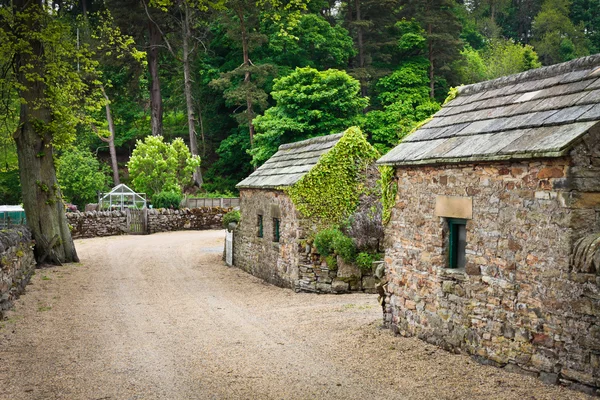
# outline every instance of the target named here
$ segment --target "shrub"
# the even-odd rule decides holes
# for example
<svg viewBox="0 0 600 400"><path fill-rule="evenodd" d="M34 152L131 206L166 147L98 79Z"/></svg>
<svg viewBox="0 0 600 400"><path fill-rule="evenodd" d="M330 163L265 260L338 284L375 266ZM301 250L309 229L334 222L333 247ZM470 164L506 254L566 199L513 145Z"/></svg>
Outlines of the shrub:
<svg viewBox="0 0 600 400"><path fill-rule="evenodd" d="M224 228L227 228L229 224L233 222L238 223L239 223L240 219L241 219L241 215L239 210L233 210L229 212L225 214L224 214L222 222Z"/></svg>
<svg viewBox="0 0 600 400"><path fill-rule="evenodd" d="M181 193L179 193L172 191L165 191L154 195L152 198L152 203L154 208L170 208L179 209L181 201L183 197Z"/></svg>
<svg viewBox="0 0 600 400"><path fill-rule="evenodd" d="M346 236L338 228L330 228L318 232L314 240L314 245L319 253L321 255L325 257L329 256L335 253L341 257L346 262L351 262L353 261L356 250L353 239Z"/></svg>
<svg viewBox="0 0 600 400"><path fill-rule="evenodd" d="M375 254L366 252L361 252L357 255L356 260L356 264L363 272L367 272L371 270L372 268L372 263L379 260L380 258L379 254Z"/></svg>
<svg viewBox="0 0 600 400"><path fill-rule="evenodd" d="M314 245L319 253L321 255L325 257L331 255L334 251L333 245L334 237L342 233L338 229L332 228L323 230L317 233L314 240Z"/></svg>
<svg viewBox="0 0 600 400"><path fill-rule="evenodd" d="M337 261L337 257L336 257L332 255L325 257L325 261L327 265L330 270L334 271L338 269Z"/></svg>
<svg viewBox="0 0 600 400"><path fill-rule="evenodd" d="M349 237L338 231L340 233L334 237L333 242L333 247L336 253L347 263L353 263L356 252L356 247L352 238Z"/></svg>

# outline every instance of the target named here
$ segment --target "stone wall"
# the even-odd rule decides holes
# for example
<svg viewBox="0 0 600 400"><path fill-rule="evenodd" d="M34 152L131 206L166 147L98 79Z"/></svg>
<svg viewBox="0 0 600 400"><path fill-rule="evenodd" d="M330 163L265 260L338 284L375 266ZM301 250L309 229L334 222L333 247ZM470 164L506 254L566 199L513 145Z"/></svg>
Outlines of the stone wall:
<svg viewBox="0 0 600 400"><path fill-rule="evenodd" d="M15 227L14 229L4 230L0 231L0 320L4 318L4 311L11 308L16 297L23 292L33 273L36 265L32 248L32 243L31 235L28 229L24 227Z"/></svg>
<svg viewBox="0 0 600 400"><path fill-rule="evenodd" d="M338 269L331 270L313 247L306 244L306 234L312 226L310 220L303 219L288 196L281 191L250 189L240 191L242 218L234 233L234 265L252 274L278 286L292 288L298 291L322 293L344 293L352 291L365 291L374 293L378 280L374 278L372 272L363 273L357 266L345 264L338 256ZM280 243L273 242L273 217L280 216ZM263 215L264 226L263 237L258 237L258 214Z"/></svg>
<svg viewBox="0 0 600 400"><path fill-rule="evenodd" d="M184 230L222 229L222 216L233 209L229 208L213 207L200 207L202 208L177 210L163 209L148 209L147 229L149 233ZM67 213L68 222L72 227L72 234L74 238L86 238L117 235L128 233L126 211L88 211L86 212Z"/></svg>
<svg viewBox="0 0 600 400"><path fill-rule="evenodd" d="M299 250L299 239L304 236L304 231L301 227L299 215L290 198L281 191L271 190L257 190L247 189L240 191L240 201L241 219L234 233L234 265L252 274L278 286L293 288L298 278ZM280 217L280 242L273 242L273 217ZM258 237L258 214L263 215L263 238Z"/></svg>
<svg viewBox="0 0 600 400"><path fill-rule="evenodd" d="M415 336L452 351L469 353L483 361L513 370L538 376L547 382L559 383L592 393L600 386L600 276L596 273L580 273L572 269L569 259L574 241L587 234L600 231L600 135L596 132L575 148L567 158L548 160L397 168L398 193L391 221L386 228L386 275L388 279L385 320L395 332L407 336ZM473 218L467 222L467 263L464 269L447 269L447 232L445 219L433 216L437 195L471 197L473 205Z"/></svg>

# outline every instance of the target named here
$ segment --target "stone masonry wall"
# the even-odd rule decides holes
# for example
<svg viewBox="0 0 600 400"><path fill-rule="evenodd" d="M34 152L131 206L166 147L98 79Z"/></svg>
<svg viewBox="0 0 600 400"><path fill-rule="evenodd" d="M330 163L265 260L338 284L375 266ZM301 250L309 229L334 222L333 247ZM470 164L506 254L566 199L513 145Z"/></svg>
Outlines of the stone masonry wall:
<svg viewBox="0 0 600 400"><path fill-rule="evenodd" d="M278 286L292 288L298 291L322 293L346 293L352 291L364 291L374 293L378 281L371 272L363 273L357 266L346 264L338 256L338 268L331 271L314 248L306 244L304 240L311 221L302 218L289 197L282 192L270 190L242 190L240 194L242 218L234 233L234 265L252 274ZM280 218L280 243L273 242L273 205ZM263 215L264 227L263 238L258 237L258 214Z"/></svg>
<svg viewBox="0 0 600 400"><path fill-rule="evenodd" d="M222 225L222 216L233 209L229 208L212 207L200 207L202 208L177 210L163 209L148 209L148 233L152 233L169 231L188 230L221 229ZM73 227L72 234L74 238L86 238L127 234L127 217L125 211L88 211L86 212L67 213L69 224Z"/></svg>
<svg viewBox="0 0 600 400"><path fill-rule="evenodd" d="M233 261L235 266L278 286L293 288L295 283L298 279L299 245L297 239L303 237L303 231L300 227L299 216L290 198L281 191L269 190L255 190L247 189L240 191L240 200L241 220L234 233L234 254ZM280 217L280 239L278 243L273 241L273 219L275 213ZM263 238L258 237L258 214L263 215Z"/></svg>
<svg viewBox="0 0 600 400"><path fill-rule="evenodd" d="M23 292L35 269L36 264L32 248L32 243L31 235L28 229L24 227L17 227L13 229L0 231L0 320L4 318L4 312L13 306L13 301Z"/></svg>
<svg viewBox="0 0 600 400"><path fill-rule="evenodd" d="M600 275L574 272L568 260L574 241L590 232L600 232L600 149L598 132L593 132L564 159L397 168L398 193L391 221L386 228L386 274L388 281L385 320L395 332L407 336L415 336L452 351L469 353L483 361L515 371L535 375L549 383L559 383L594 394L600 385ZM447 269L446 232L444 218L434 216L436 195L472 197L473 217L467 224L467 266L463 269Z"/></svg>

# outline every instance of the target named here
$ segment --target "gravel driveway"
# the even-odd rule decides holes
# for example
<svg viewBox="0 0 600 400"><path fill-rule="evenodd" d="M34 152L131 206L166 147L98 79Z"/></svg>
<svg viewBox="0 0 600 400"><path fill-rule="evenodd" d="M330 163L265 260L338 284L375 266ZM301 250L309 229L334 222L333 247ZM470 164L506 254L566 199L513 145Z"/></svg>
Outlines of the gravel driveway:
<svg viewBox="0 0 600 400"><path fill-rule="evenodd" d="M381 312L375 295L318 295L298 293L269 285L237 269L226 267L220 260L224 231L202 231L76 240L81 263L37 271L29 287L0 329L0 399L26 399L388 399L586 399L585 395L558 387L547 386L535 379L480 365L463 356L451 354L415 339L395 337L389 330L380 330Z"/></svg>

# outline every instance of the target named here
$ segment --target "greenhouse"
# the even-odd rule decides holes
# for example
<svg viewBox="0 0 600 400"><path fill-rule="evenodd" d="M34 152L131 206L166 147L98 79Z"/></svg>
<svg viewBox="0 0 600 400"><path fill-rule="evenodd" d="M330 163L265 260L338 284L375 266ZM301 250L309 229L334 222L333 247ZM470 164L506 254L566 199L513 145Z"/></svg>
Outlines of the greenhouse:
<svg viewBox="0 0 600 400"><path fill-rule="evenodd" d="M24 209L20 206L8 205L0 205L0 228L5 229L10 227L14 225L22 225L26 224L26 218Z"/></svg>
<svg viewBox="0 0 600 400"><path fill-rule="evenodd" d="M124 184L119 184L108 193L100 193L98 206L100 210L123 210L128 208L139 209L145 208L147 204L145 193L137 193Z"/></svg>

